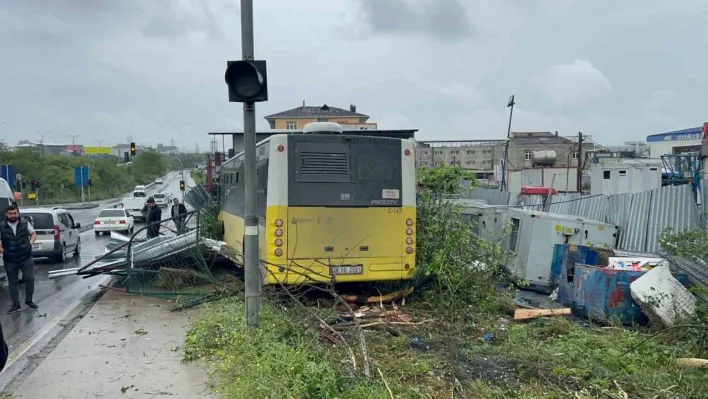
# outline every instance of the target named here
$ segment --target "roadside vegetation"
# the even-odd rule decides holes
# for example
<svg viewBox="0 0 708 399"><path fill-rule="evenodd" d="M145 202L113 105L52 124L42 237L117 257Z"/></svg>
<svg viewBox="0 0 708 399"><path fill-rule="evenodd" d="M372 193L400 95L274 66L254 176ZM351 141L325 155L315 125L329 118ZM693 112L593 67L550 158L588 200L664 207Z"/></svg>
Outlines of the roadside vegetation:
<svg viewBox="0 0 708 399"><path fill-rule="evenodd" d="M205 183L206 173L204 170L195 169L191 169L191 170L190 174L192 179L194 180L196 184L203 184Z"/></svg>
<svg viewBox="0 0 708 399"><path fill-rule="evenodd" d="M473 179L460 168L443 167L419 170L419 206L416 230L417 268L413 294L396 300L345 305L343 288L336 287L286 289L279 287L265 289L261 328L252 335L246 329L242 291L230 298L206 305L186 337L185 360L208 360L215 390L227 398L505 398L701 398L708 392L706 369L677 367L675 358L706 356L706 329L690 328L661 331L650 328L597 325L587 320L561 316L522 322L513 320L515 291L501 265L505 255L499 243L488 243L476 235L472 225L460 218L461 208L443 198L460 193L459 178ZM408 286L387 283L368 288L385 293ZM706 245L698 240L693 242L665 236L678 246ZM687 324L705 325L703 310L696 319Z"/></svg>
<svg viewBox="0 0 708 399"><path fill-rule="evenodd" d="M77 202L81 201L81 189L75 185L75 167L85 165L89 166L91 182L91 200L97 200L116 197L132 190L135 185L150 183L157 177L165 174L171 163L151 148L142 148L140 152L135 156L131 164L126 165L120 164L116 158L106 159L83 157L75 157L52 155L42 155L34 149L22 149L0 152L0 159L3 164L13 165L16 173L21 174L24 181L28 182L24 190L25 194L25 201L34 202L26 197L30 189L29 181L36 180L42 182L39 191L39 205Z"/></svg>

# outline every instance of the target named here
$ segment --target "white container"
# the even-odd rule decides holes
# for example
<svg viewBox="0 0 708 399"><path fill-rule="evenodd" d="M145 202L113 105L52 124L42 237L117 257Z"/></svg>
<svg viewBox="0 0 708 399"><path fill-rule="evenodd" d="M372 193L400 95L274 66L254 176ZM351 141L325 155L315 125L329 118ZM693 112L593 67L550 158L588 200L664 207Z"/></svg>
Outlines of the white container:
<svg viewBox="0 0 708 399"><path fill-rule="evenodd" d="M544 292L550 292L553 288L551 284L551 271L555 244L569 244L582 245L599 248L614 249L619 235L618 226L584 218L515 208L507 210L507 217L511 227L511 233L504 239L504 248L509 256L505 262L506 268L517 277L529 284L529 288Z"/></svg>

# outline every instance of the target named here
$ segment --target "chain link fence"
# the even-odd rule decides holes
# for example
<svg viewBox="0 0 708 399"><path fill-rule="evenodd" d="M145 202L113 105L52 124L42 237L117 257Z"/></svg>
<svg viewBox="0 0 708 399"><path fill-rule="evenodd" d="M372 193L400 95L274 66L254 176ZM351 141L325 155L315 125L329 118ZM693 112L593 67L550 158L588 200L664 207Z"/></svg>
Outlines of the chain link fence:
<svg viewBox="0 0 708 399"><path fill-rule="evenodd" d="M166 219L157 224L146 225L137 231L126 244L124 281L127 292L170 299L183 306L193 303L199 303L212 297L226 294L226 281L234 281L230 277L233 270L226 265L228 261L217 253L219 242L203 237L199 230L205 216L201 211L192 211L183 216L183 219ZM214 273L217 267L222 273ZM121 244L115 243L115 248Z"/></svg>

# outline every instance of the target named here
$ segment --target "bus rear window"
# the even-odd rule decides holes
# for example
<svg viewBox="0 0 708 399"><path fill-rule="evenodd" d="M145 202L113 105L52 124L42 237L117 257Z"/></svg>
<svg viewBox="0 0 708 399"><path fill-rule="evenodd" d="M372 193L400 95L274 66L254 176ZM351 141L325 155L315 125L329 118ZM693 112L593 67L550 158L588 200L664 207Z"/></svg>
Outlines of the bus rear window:
<svg viewBox="0 0 708 399"><path fill-rule="evenodd" d="M294 151L289 152L290 158L288 200L289 206L374 207L378 206L389 207L401 206L400 194L402 187L401 140L361 136L357 137L334 135L330 136L314 135L299 135L288 138Z"/></svg>

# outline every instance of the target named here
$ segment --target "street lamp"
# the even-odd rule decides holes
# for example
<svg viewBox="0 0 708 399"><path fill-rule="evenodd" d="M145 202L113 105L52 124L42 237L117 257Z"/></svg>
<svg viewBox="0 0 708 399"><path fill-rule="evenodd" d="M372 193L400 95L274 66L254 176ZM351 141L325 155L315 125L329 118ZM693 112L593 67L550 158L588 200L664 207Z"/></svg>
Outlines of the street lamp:
<svg viewBox="0 0 708 399"><path fill-rule="evenodd" d="M163 154L159 154L162 155L164 157L174 159L178 161L180 165L181 171L181 181L185 181L184 174L184 167L182 162L180 158L174 156ZM181 186L182 196L184 199L184 194L185 188Z"/></svg>

